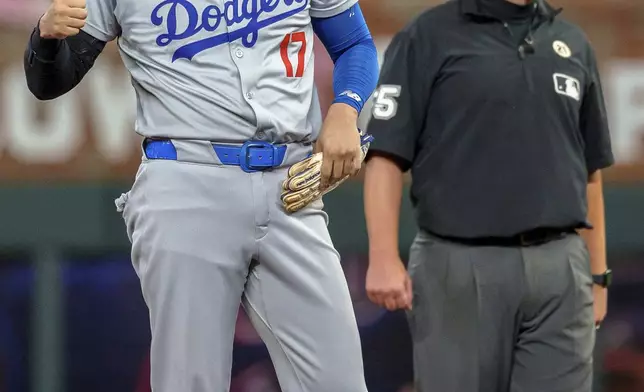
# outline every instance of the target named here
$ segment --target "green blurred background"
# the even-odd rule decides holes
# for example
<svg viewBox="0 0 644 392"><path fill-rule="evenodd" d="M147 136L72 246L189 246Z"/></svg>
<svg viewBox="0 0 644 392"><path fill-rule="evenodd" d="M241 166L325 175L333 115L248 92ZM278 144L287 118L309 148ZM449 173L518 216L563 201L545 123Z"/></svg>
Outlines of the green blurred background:
<svg viewBox="0 0 644 392"><path fill-rule="evenodd" d="M0 0L0 392L149 392L148 377L149 329L137 279L129 263L129 248L121 218L112 201L130 187L140 157L139 139L132 131L136 106L129 78L112 43L77 90L50 103L37 102L26 89L22 67L22 53L31 28L47 5L47 0ZM644 2L640 0L553 0L553 5L564 7L564 16L582 25L594 44L599 58L611 120L614 149L619 164L605 173L609 263L615 271L615 286L611 289L608 319L598 335L597 358L598 392L644 392L644 209ZM362 211L360 181L353 181L324 198L331 218L330 230L340 252L354 302L363 341L366 374L371 392L411 392L410 345L403 314L383 312L370 304L364 293L367 242ZM243 313L239 314L231 391L279 391L266 351ZM438 2L417 0L361 0L362 5L381 54L395 32L419 11ZM325 110L330 100L332 63L318 44L316 78ZM414 232L411 209L406 197L401 230L401 250L405 256Z"/></svg>

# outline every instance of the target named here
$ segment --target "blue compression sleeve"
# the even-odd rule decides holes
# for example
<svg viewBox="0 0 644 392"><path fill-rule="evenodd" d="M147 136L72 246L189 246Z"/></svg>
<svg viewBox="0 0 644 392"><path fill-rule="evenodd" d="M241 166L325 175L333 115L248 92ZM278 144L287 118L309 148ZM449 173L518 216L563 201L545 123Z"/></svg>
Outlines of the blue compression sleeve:
<svg viewBox="0 0 644 392"><path fill-rule="evenodd" d="M334 92L335 96L334 103L344 103L354 107L359 113L377 85L379 70L377 52L360 7L356 4L346 11L330 18L312 18L312 25L314 31L324 45L335 65L334 72Z"/></svg>

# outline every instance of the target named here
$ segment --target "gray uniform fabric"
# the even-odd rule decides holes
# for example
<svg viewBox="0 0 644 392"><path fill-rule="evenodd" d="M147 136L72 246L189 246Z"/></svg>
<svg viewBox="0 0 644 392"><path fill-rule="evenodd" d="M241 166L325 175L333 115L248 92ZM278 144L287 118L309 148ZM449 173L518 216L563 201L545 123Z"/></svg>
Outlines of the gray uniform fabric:
<svg viewBox="0 0 644 392"><path fill-rule="evenodd" d="M333 246L326 227L327 219L321 201L291 216L283 213L279 198L281 182L286 175L286 168L264 173L244 173L239 168L157 160L142 163L131 191L121 197L117 203L122 210L132 245L132 258L150 314L152 336L151 357L151 383L153 392L220 392L229 390L234 330L240 299L253 324L266 344L276 369L282 392L365 392L360 340L348 290L338 255Z"/></svg>
<svg viewBox="0 0 644 392"><path fill-rule="evenodd" d="M293 215L285 215L279 199L282 181L286 178L286 166L307 156L322 122L313 79L313 34L310 17L330 17L348 10L358 0L87 0L88 19L84 31L100 40L110 41L118 37L118 47L137 95L136 132L146 137L171 138L177 150L177 161L143 161L132 190L117 200L117 208L122 211L132 245L132 262L141 282L142 292L149 309L152 335L151 360L152 392L223 392L229 390L234 329L240 300L267 345L284 392L366 392L360 342L346 281L328 232L321 204L313 205ZM282 167L262 173L247 174L238 167L222 166L209 142L239 144L252 139L289 145Z"/></svg>
<svg viewBox="0 0 644 392"><path fill-rule="evenodd" d="M319 104L314 84L313 32L309 18L334 16L350 8L358 0L87 0L88 18L84 31L100 40L110 41L118 37L118 47L125 65L131 74L138 105L136 129L139 134L149 137L168 137L238 143L253 139L283 143L315 140L320 126ZM305 41L301 41L294 33L304 33ZM287 78L287 68L295 77Z"/></svg>
<svg viewBox="0 0 644 392"><path fill-rule="evenodd" d="M472 247L445 241L425 233L419 233L411 249L409 268L414 290L413 309L408 313L414 347L415 371L418 392L590 392L592 388L592 357L595 335L593 312L592 281L587 250L581 238L575 235L534 247Z"/></svg>

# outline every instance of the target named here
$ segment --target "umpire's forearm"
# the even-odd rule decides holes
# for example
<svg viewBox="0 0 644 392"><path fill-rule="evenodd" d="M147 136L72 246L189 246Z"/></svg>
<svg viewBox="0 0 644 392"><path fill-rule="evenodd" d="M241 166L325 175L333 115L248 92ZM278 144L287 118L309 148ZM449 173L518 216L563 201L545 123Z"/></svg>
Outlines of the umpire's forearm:
<svg viewBox="0 0 644 392"><path fill-rule="evenodd" d="M607 268L606 249L605 220L603 190L601 171L597 171L590 176L587 188L588 212L588 220L594 228L591 230L583 230L581 234L585 241L589 250L590 256L591 270L593 274L600 274L605 272Z"/></svg>
<svg viewBox="0 0 644 392"><path fill-rule="evenodd" d="M397 259L399 252L399 245L398 241L400 210L401 205L403 182L403 174L398 165L389 159L374 155L366 164L364 184L364 204L369 242L370 254L376 254L389 257L383 257L377 259Z"/></svg>

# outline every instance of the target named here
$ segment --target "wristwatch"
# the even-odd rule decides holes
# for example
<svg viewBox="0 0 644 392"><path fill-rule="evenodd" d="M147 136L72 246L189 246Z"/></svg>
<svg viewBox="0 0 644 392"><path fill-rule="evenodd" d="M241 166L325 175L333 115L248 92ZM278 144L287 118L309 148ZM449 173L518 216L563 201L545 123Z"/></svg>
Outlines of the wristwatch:
<svg viewBox="0 0 644 392"><path fill-rule="evenodd" d="M593 281L593 283L600 286L604 288L606 288L610 286L612 282L612 270L608 269L603 273L598 275L594 274L592 275Z"/></svg>

